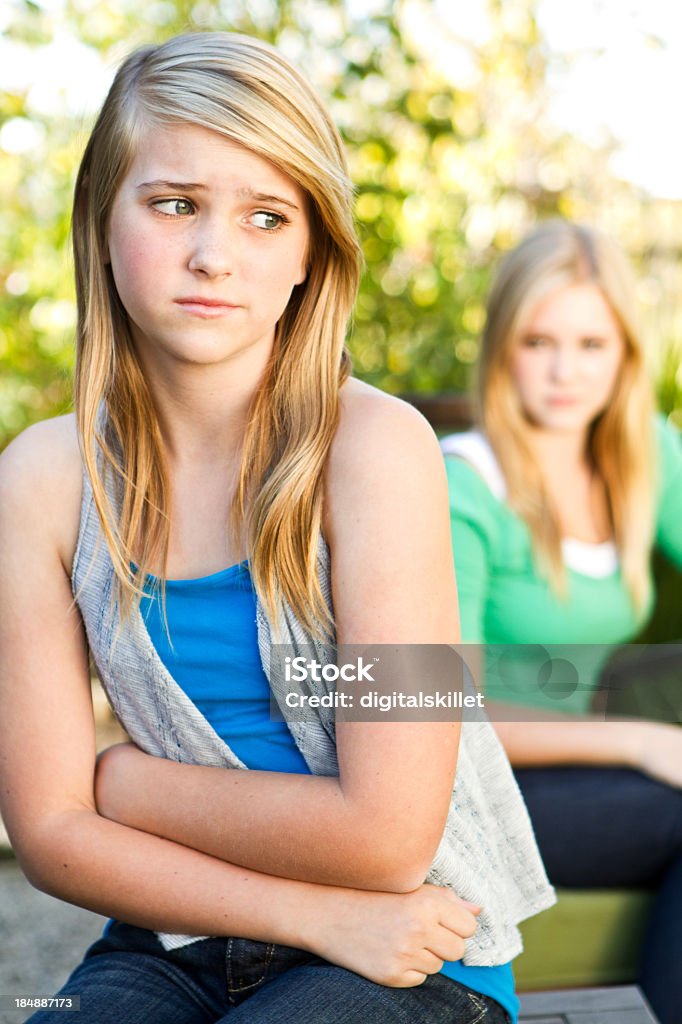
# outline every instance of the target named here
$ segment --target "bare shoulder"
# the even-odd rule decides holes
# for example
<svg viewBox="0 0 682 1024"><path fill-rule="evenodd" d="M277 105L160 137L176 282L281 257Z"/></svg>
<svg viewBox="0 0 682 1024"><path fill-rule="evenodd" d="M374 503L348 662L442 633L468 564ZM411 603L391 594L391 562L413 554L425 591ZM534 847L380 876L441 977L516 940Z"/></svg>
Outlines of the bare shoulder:
<svg viewBox="0 0 682 1024"><path fill-rule="evenodd" d="M65 567L69 571L77 539L82 491L82 465L74 414L39 422L22 432L0 455L0 521L6 544L11 542L12 535L19 535L54 544Z"/></svg>
<svg viewBox="0 0 682 1024"><path fill-rule="evenodd" d="M385 524L412 523L414 529L425 529L434 509L447 506L447 483L444 460L431 426L415 408L403 401L356 380L349 380L343 388L341 394L339 422L328 460L325 478L325 505L324 528L329 541L364 522L370 530L385 529Z"/></svg>
<svg viewBox="0 0 682 1024"><path fill-rule="evenodd" d="M55 500L62 502L66 495L79 501L81 486L81 459L75 422L75 415L71 414L43 421L28 428L15 438L0 455L0 482L3 488L3 493L9 500L22 501L29 495L33 502L43 496L49 496L52 507Z"/></svg>
<svg viewBox="0 0 682 1024"><path fill-rule="evenodd" d="M435 472L440 475L443 471L443 460L433 429L420 412L408 403L355 379L350 379L341 390L339 423L330 455L330 481L348 473L361 476L376 473L380 475L400 471L429 475Z"/></svg>
<svg viewBox="0 0 682 1024"><path fill-rule="evenodd" d="M419 412L406 403L352 380L342 390L339 425L329 459L323 529L332 554L332 586L337 632L340 642L405 643L454 642L457 638L457 608L450 531L445 464L433 430Z"/></svg>

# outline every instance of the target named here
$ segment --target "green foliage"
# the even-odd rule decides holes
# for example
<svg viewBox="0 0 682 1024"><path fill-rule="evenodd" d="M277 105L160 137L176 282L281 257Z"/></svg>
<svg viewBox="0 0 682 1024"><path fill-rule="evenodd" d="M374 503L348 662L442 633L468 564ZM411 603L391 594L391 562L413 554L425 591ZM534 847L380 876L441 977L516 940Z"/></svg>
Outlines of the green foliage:
<svg viewBox="0 0 682 1024"><path fill-rule="evenodd" d="M105 5L92 0L70 0L48 5L16 1L5 36L27 60L48 55L55 40L69 36L81 46L72 58L111 70L129 49L185 30L232 29L272 40L308 73L329 102L345 139L357 194L357 217L367 263L350 342L357 374L391 392L464 389L478 352L484 298L494 262L536 218L558 214L599 222L627 244L645 280L652 272L640 226L646 199L612 177L608 146L596 152L553 130L547 117L547 54L535 17L536 0L488 0L488 39L476 43L456 34L428 0L376 0L363 6L336 0L157 0L144 5L124 0ZM88 126L77 101L46 103L27 82L0 97L0 201L4 212L0 227L0 446L28 423L68 408L75 313L68 239L70 192ZM662 376L662 396L667 412L682 409L675 353Z"/></svg>
<svg viewBox="0 0 682 1024"><path fill-rule="evenodd" d="M660 410L671 418L678 428L682 430L682 343L671 343L663 348L656 374L657 396L658 406Z"/></svg>

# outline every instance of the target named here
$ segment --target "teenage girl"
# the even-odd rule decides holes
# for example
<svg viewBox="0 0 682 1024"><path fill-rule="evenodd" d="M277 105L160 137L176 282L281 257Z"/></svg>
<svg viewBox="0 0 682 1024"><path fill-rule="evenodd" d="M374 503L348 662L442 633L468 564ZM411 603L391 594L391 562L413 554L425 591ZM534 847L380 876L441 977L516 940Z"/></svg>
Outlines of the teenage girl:
<svg viewBox="0 0 682 1024"><path fill-rule="evenodd" d="M641 984L663 1024L679 1021L682 991L682 731L677 726L643 721L589 721L590 709L601 667L609 647L633 638L652 607L650 558L653 545L682 566L682 454L678 433L655 416L633 309L635 286L622 253L599 232L561 220L541 225L504 259L490 292L479 374L480 429L444 440L450 489L452 530L464 642L493 644L490 674L500 699L518 705L495 712L496 726L524 794L550 879L557 885L581 887L656 887L657 894L641 959Z"/></svg>
<svg viewBox="0 0 682 1024"><path fill-rule="evenodd" d="M187 35L133 53L120 68L87 146L76 183L73 228L79 315L75 417L57 418L26 431L0 460L0 586L2 810L15 851L30 881L51 894L113 918L61 991L80 998L80 1022L385 1022L505 1022L517 1015L510 962L520 949L516 922L553 902L522 803L500 746L488 722L461 729L455 722L284 722L270 715L270 693L284 710L287 686L277 653L308 651L329 662L336 644L447 645L458 639L455 579L451 565L445 476L434 435L414 410L350 378L344 340L357 286L360 252L351 217L351 190L339 135L307 82L272 48L252 38L220 33ZM87 648L131 741L95 758Z"/></svg>

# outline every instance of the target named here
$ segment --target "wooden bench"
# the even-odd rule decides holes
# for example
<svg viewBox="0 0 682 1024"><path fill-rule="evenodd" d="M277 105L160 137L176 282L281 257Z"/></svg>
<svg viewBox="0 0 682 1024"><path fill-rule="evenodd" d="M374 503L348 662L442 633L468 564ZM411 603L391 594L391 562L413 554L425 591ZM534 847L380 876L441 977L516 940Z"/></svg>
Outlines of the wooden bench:
<svg viewBox="0 0 682 1024"><path fill-rule="evenodd" d="M657 1020L636 987L628 987L567 990L532 994L521 997L521 1011L518 1024L657 1024Z"/></svg>

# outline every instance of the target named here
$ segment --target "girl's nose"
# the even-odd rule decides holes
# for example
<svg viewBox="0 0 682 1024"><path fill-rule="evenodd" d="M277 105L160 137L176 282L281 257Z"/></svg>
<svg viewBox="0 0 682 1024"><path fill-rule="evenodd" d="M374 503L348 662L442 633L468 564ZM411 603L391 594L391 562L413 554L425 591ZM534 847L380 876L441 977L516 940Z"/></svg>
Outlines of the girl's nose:
<svg viewBox="0 0 682 1024"><path fill-rule="evenodd" d="M559 347L554 350L551 366L553 379L559 382L566 382L572 380L575 375L576 369L576 364L575 355L572 351Z"/></svg>
<svg viewBox="0 0 682 1024"><path fill-rule="evenodd" d="M188 267L192 272L212 278L230 275L233 271L233 264L234 246L229 236L229 232L224 223L215 226L206 225L196 233L192 250L188 263Z"/></svg>

